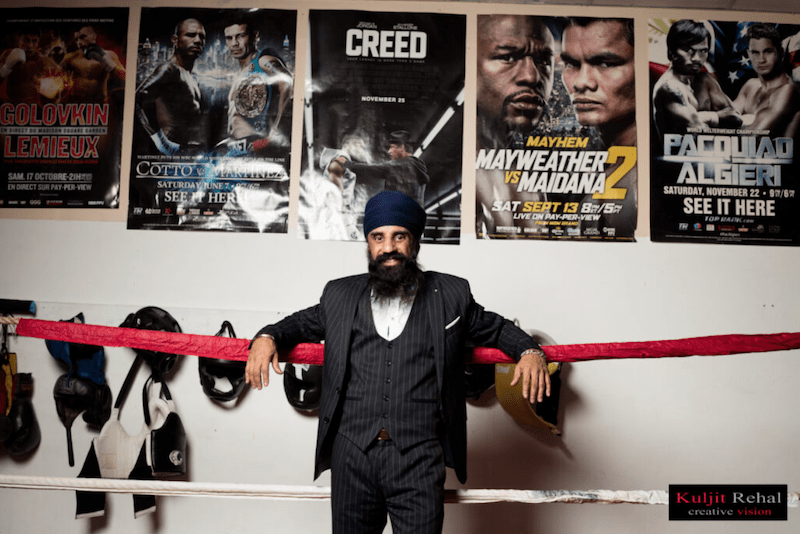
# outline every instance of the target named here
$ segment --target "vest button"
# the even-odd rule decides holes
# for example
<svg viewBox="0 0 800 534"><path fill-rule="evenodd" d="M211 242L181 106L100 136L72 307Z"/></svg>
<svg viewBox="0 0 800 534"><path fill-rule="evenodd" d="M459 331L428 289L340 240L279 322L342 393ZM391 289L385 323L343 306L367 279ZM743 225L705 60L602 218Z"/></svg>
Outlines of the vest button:
<svg viewBox="0 0 800 534"><path fill-rule="evenodd" d="M383 398L384 401L389 401L390 399L391 398L387 395L384 395Z"/></svg>
<svg viewBox="0 0 800 534"><path fill-rule="evenodd" d="M390 349L394 348L393 347L393 343L389 342L391 343L388 343L387 347Z"/></svg>

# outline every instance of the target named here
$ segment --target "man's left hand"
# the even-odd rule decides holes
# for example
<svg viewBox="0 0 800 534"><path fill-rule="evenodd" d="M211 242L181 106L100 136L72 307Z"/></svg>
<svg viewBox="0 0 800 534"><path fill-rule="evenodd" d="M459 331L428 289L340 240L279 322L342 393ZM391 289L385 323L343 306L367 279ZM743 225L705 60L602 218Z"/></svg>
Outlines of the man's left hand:
<svg viewBox="0 0 800 534"><path fill-rule="evenodd" d="M512 380L509 386L515 386L522 378L523 397L528 399L531 403L543 401L545 395L549 397L551 392L551 385L550 378L544 353L539 351L523 355L516 364L514 375Z"/></svg>

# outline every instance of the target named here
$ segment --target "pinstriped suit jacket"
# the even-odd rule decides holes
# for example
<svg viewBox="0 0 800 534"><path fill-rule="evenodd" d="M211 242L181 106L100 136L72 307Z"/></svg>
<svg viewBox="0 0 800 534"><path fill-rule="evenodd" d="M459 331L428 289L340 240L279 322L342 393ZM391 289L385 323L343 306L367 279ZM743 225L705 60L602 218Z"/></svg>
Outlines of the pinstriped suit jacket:
<svg viewBox="0 0 800 534"><path fill-rule="evenodd" d="M467 280L429 270L426 274L427 310L433 341L436 370L440 396L440 408L445 424L443 443L447 464L455 469L458 479L463 483L466 479L466 410L464 388L463 358L465 353L465 342L470 340L474 345L498 348L516 360L525 349L538 347L537 343L527 334L499 315L487 311L474 301ZM340 414L343 388L349 355L352 327L358 303L367 289L367 275L363 274L331 281L326 285L319 304L293 314L275 324L263 328L258 334L269 333L274 337L279 349L288 349L299 343L325 340L324 369L315 462L315 478L330 466L330 459L337 418Z"/></svg>

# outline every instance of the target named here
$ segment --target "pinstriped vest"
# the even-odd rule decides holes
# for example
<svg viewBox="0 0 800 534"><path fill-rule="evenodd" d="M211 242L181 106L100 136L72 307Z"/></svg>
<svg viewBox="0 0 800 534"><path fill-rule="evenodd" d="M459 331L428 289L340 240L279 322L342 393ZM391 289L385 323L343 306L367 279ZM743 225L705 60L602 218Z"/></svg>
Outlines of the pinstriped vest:
<svg viewBox="0 0 800 534"><path fill-rule="evenodd" d="M378 335L372 316L368 290L358 306L354 322L349 365L342 414L338 432L365 451L383 427L401 451L423 441L437 438L439 426L439 396L430 328L424 294L417 296L403 332L391 342Z"/></svg>

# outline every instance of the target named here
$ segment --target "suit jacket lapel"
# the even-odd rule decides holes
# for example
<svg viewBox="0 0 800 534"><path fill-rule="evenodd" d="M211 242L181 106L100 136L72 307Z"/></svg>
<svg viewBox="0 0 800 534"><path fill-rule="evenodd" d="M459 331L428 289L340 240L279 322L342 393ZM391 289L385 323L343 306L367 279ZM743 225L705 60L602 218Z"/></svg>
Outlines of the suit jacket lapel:
<svg viewBox="0 0 800 534"><path fill-rule="evenodd" d="M427 286L424 295L432 337L438 386L441 392L443 381L445 360L444 311L443 296L435 278L428 273L426 282Z"/></svg>
<svg viewBox="0 0 800 534"><path fill-rule="evenodd" d="M342 288L342 292L341 299L336 303L341 306L341 312L335 314L337 321L336 328L339 334L335 338L338 342L333 346L327 347L330 351L329 354L339 356L335 362L335 368L336 376L335 381L339 387L344 377L346 365L350 355L350 340L354 321L357 308L364 295L367 290L366 281L366 276L353 282L350 287Z"/></svg>

